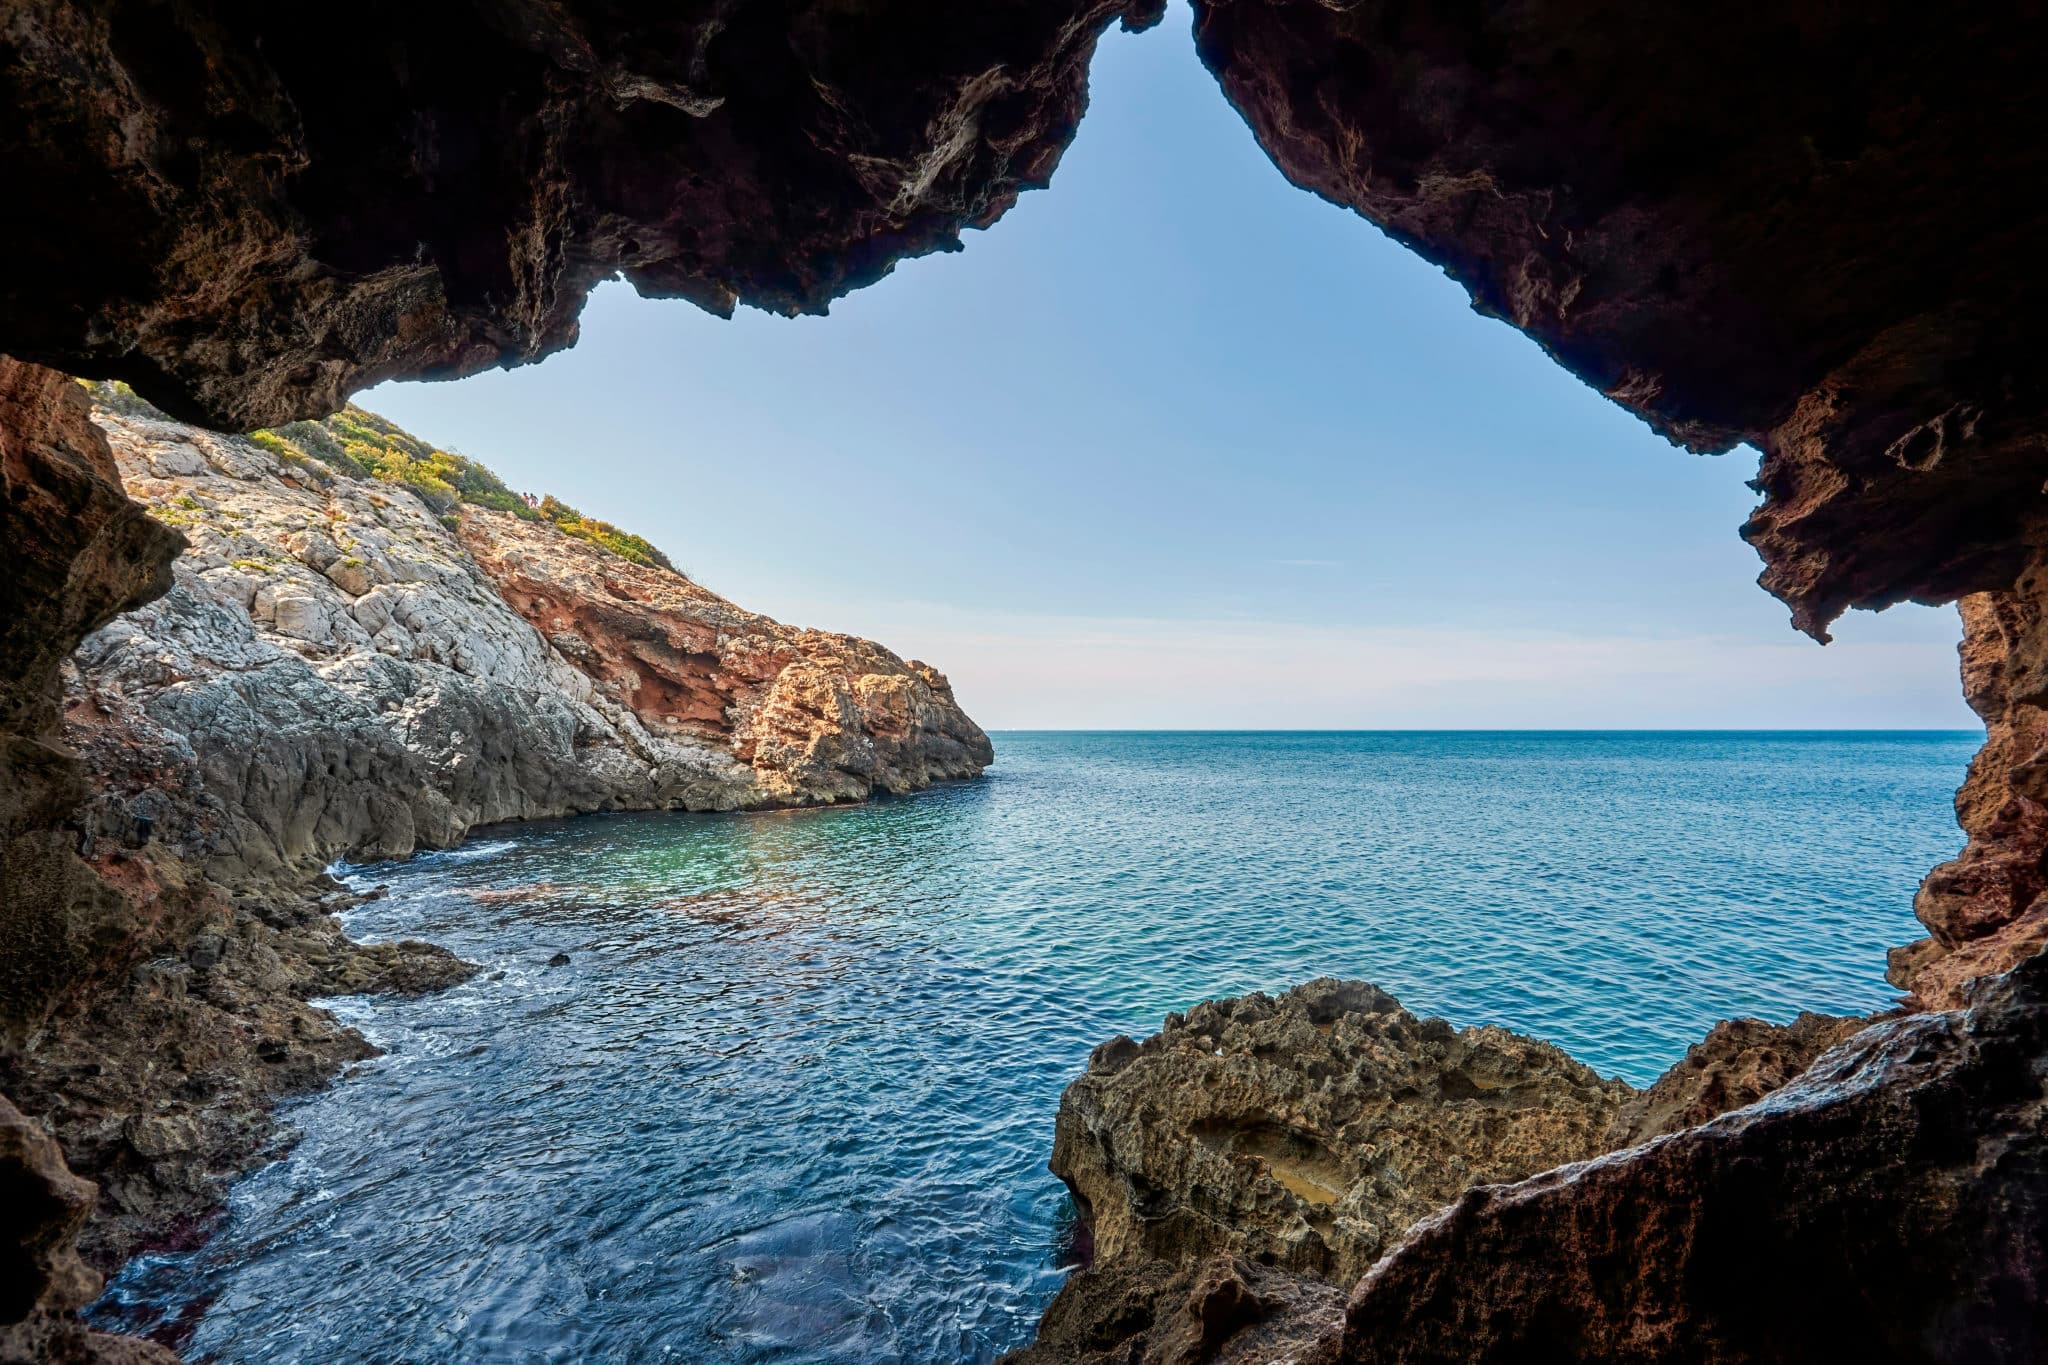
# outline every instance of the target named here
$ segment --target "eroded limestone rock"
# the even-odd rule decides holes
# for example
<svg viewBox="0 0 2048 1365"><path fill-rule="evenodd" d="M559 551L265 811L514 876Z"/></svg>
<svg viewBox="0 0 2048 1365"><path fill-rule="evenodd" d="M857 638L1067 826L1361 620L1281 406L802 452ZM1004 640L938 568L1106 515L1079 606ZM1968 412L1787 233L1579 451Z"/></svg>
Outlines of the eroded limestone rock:
<svg viewBox="0 0 2048 1365"><path fill-rule="evenodd" d="M1684 1056L1647 1089L1630 1095L1604 1137L1603 1149L1618 1149L1691 1127L1768 1096L1808 1070L1821 1055L1876 1022L1869 1018L1828 1016L1806 1011L1787 1026L1750 1018L1719 1022L1700 1043L1692 1045Z"/></svg>
<svg viewBox="0 0 2048 1365"><path fill-rule="evenodd" d="M1454 1030L1441 1019L1418 1019L1367 983L1320 980L1282 994L1204 1003L1140 1044L1123 1037L1102 1045L1062 1098L1051 1166L1070 1186L1085 1218L1094 1261L1071 1276L1044 1315L1034 1345L1009 1357L1010 1365L1328 1364L1339 1360L1344 1293L1414 1228L1475 1187L1509 1187L1539 1172L1689 1128L1777 1091L1873 1021L1805 1014L1786 1026L1749 1018L1722 1023L1646 1091L1600 1077L1555 1047L1493 1027Z"/></svg>
<svg viewBox="0 0 2048 1365"><path fill-rule="evenodd" d="M2009 590L1975 595L1961 602L1964 634L1960 647L1964 696L1988 727L1985 741L1956 797L1957 818L1969 840L1961 855L1931 871L1916 896L1915 911L1931 936L1891 952L1888 978L1929 1008L1959 1008L1971 980L2003 972L2048 947L2048 551L2038 530L2025 569Z"/></svg>
<svg viewBox="0 0 2048 1365"><path fill-rule="evenodd" d="M1062 1095L1051 1166L1071 1190L1092 1235L1093 1265L1074 1274L1044 1318L1038 1345L1014 1358L1020 1363L1092 1360L1091 1352L1143 1340L1146 1360L1180 1359L1190 1340L1207 1352L1245 1330L1298 1313L1323 1314L1337 1293L1290 1281L1291 1275L1338 1287L1357 1279L1402 1232L1473 1184L1511 1181L1598 1153L1632 1089L1620 1080L1605 1080L1555 1047L1494 1027L1455 1028L1441 1019L1419 1019L1369 983L1322 979L1272 997L1258 994L1200 1004L1141 1043L1118 1037L1095 1050L1086 1073ZM1232 1349L1268 1340L1256 1330Z"/></svg>
<svg viewBox="0 0 2048 1365"><path fill-rule="evenodd" d="M642 565L510 515L471 508L464 511L460 540L502 598L594 683L592 694L631 716L646 733L674 746L707 745L747 767L737 804L795 804L863 798L874 791L904 794L941 781L976 776L994 759L987 736L961 711L944 676L923 662L903 660L874 642L843 634L790 627L736 606L674 571Z"/></svg>
<svg viewBox="0 0 2048 1365"><path fill-rule="evenodd" d="M2048 973L2048 956L1975 986L1967 1008L1882 1021L1821 1058L1805 1075L1761 1102L1666 1138L1508 1186L1476 1188L1412 1232L1353 1291L1338 1359L1362 1365L1447 1361L1806 1362L1825 1360L2018 1363L2048 1357Z"/></svg>

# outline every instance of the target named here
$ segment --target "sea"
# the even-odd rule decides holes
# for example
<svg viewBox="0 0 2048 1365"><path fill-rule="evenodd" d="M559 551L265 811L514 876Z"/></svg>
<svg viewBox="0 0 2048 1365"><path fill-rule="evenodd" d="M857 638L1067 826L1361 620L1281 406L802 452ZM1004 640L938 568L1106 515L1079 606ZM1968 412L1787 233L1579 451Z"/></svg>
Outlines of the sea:
<svg viewBox="0 0 2048 1365"><path fill-rule="evenodd" d="M1909 908L1919 878L1962 845L1950 803L1981 733L998 733L996 765L980 780L860 806L778 813L609 815L488 829L455 850L336 871L386 894L345 917L356 937L431 939L482 965L474 980L437 996L327 1001L385 1052L281 1113L299 1138L283 1159L239 1181L218 1230L200 1249L138 1257L91 1311L101 1326L151 1332L208 1361L984 1362L1025 1342L1072 1259L1073 1208L1046 1164L1060 1092L1108 1037L1146 1034L1194 1002L1331 976L1375 981L1415 1012L1547 1037L1604 1073L1647 1084L1720 1018L1885 1008L1884 950L1920 935Z"/></svg>

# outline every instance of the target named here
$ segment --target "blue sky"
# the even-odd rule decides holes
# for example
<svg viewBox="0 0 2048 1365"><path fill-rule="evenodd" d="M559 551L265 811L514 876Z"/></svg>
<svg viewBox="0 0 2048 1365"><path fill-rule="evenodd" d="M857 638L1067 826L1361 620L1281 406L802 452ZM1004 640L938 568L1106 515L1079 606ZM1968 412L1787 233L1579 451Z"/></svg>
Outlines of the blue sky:
<svg viewBox="0 0 2048 1365"><path fill-rule="evenodd" d="M1291 187L1275 171L1194 57L1183 7L1160 30L1107 37L1094 65L1090 110L1049 191L1031 194L961 253L916 260L817 319L744 312L730 322L609 284L591 300L579 346L538 366L445 384L384 385L359 400L423 436L487 461L516 487L557 496L650 537L705 585L782 620L867 634L949 672L967 709L989 727L1640 727L1971 726L1956 683L1954 610L1911 608L1852 616L1825 650L1792 633L1736 530L1753 503L1754 453L1691 457L1576 381L1505 325L1473 315L1462 290L1357 217Z"/></svg>

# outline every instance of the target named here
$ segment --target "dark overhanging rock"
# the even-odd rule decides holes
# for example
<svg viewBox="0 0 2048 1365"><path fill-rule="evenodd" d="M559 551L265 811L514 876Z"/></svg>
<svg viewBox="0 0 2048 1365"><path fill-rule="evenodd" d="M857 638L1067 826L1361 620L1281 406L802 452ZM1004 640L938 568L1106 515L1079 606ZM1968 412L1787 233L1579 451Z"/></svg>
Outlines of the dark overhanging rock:
<svg viewBox="0 0 2048 1365"><path fill-rule="evenodd" d="M2044 34L2010 6L1642 6L1619 0L1527 0L1501 5L1411 5L1392 0L1195 0L1198 50L1275 162L1294 182L1359 212L1453 275L1483 311L1507 319L1580 377L1695 451L1761 445L1763 506L1744 532L1767 561L1763 581L1815 635L1844 610L2007 587L2018 568L2025 523L2043 511L2048 389L2035 362L2048 338L2048 288L2037 255L2048 217L2036 189L2048 172L2048 89L2037 79Z"/></svg>
<svg viewBox="0 0 2048 1365"><path fill-rule="evenodd" d="M989 226L1023 190L1045 184L1079 121L1095 39L1114 20L1142 28L1163 14L1163 0L1000 1L939 9L895 0L850 4L704 0L653 8L522 0L354 8L345 17L296 4L11 0L0 11L0 179L21 211L0 219L0 351L85 376L121 378L176 417L237 430L335 411L350 393L389 377L447 377L540 358L575 341L577 312L594 284L619 272L642 291L728 312L739 302L786 312L821 311L832 298L882 277L902 257L955 248L962 228Z"/></svg>

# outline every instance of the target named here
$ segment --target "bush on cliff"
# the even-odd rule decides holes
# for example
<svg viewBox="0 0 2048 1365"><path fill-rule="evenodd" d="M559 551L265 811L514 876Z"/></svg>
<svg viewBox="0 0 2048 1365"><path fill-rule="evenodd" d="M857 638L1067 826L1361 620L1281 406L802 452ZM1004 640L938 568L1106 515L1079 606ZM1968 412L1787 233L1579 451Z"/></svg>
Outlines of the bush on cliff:
<svg viewBox="0 0 2048 1365"><path fill-rule="evenodd" d="M531 505L485 465L459 453L431 446L378 415L351 404L333 416L319 421L301 421L251 433L248 439L274 457L326 479L325 470L354 479L376 479L413 489L445 523L454 527L459 506L465 503L552 525L563 533L589 542L632 562L679 573L666 555L646 539L583 513L550 495ZM120 381L81 381L101 407L124 417L166 417Z"/></svg>

